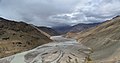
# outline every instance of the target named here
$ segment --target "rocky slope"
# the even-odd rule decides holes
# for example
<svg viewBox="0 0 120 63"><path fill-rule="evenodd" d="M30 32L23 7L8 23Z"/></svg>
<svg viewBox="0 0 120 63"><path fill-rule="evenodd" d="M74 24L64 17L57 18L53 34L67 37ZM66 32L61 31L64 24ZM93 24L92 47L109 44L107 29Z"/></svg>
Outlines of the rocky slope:
<svg viewBox="0 0 120 63"><path fill-rule="evenodd" d="M89 29L85 31L80 32L78 36L77 35L77 40L84 45L88 46L88 47L92 48L93 52L90 56L90 58L94 61L98 63L98 61L105 63L114 63L114 61L119 61L120 59L120 16L118 16L114 18L105 22L102 24L93 28Z"/></svg>
<svg viewBox="0 0 120 63"><path fill-rule="evenodd" d="M89 23L87 24L83 23L79 23L79 24L72 26L72 29L68 32L72 32L75 33L80 32L86 29L99 25L101 23Z"/></svg>
<svg viewBox="0 0 120 63"><path fill-rule="evenodd" d="M102 23L90 23L86 24L84 23L80 23L71 27L70 31L68 31L68 33L66 35L67 38L71 38L76 36L78 32L79 32L83 31L92 27L94 27Z"/></svg>
<svg viewBox="0 0 120 63"><path fill-rule="evenodd" d="M51 41L53 40L51 40L46 36L42 33L30 25L23 22L17 22L9 20L8 20L1 18L0 19L0 58L15 54L23 51L29 50L38 46L49 42Z"/></svg>
<svg viewBox="0 0 120 63"><path fill-rule="evenodd" d="M55 36L60 35L58 32L51 28L47 27L40 26L39 28L38 26L39 29L45 32L51 36Z"/></svg>

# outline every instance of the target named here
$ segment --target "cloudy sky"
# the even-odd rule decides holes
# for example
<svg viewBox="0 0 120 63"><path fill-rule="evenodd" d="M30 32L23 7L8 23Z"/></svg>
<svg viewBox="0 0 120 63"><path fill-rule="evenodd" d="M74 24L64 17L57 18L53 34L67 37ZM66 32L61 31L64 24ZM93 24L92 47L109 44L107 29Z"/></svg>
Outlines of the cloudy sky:
<svg viewBox="0 0 120 63"><path fill-rule="evenodd" d="M108 19L111 19L113 16L120 15L120 0L0 0L0 16L5 18L20 21L25 21L25 22L41 26L51 26L68 25L74 25L80 23L88 23L101 22Z"/></svg>

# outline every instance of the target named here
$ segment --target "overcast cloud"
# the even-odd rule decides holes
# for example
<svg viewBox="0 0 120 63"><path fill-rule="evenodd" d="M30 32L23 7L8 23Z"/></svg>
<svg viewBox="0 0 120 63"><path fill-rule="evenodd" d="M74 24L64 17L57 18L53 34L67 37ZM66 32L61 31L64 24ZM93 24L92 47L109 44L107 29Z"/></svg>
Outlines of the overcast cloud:
<svg viewBox="0 0 120 63"><path fill-rule="evenodd" d="M25 22L41 26L55 26L68 24L66 25L72 25L80 23L86 23L101 22L105 20L109 19L117 15L120 15L120 0L0 0L0 16L6 18L14 20L22 21L26 21Z"/></svg>

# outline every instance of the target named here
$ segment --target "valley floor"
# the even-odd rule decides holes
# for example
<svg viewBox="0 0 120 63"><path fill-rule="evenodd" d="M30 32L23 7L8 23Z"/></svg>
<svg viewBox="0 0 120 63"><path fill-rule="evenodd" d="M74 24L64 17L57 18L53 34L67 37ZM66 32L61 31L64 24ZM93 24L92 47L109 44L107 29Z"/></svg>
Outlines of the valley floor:
<svg viewBox="0 0 120 63"><path fill-rule="evenodd" d="M81 44L75 41L77 40L73 39L70 39L64 38L61 36L54 36L50 38L55 41L52 42L47 44L45 44L36 48L32 50L21 53L8 57L1 59L0 58L0 63L84 63L88 60L90 60L89 55L91 53L91 49L85 46L84 46Z"/></svg>

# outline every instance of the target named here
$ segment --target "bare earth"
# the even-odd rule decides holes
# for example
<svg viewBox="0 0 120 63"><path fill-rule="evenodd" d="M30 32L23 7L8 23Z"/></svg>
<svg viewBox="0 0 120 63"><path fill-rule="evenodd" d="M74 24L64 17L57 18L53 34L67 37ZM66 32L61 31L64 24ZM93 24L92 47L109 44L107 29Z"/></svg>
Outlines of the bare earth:
<svg viewBox="0 0 120 63"><path fill-rule="evenodd" d="M46 44L43 45L36 48L32 50L21 53L8 57L4 58L0 60L0 63L84 63L89 60L90 60L89 57L90 52L91 54L91 49L85 46L84 46L81 44L77 42L75 41L77 40L71 39L67 39L60 36L54 36L50 38L54 40L54 42Z"/></svg>

